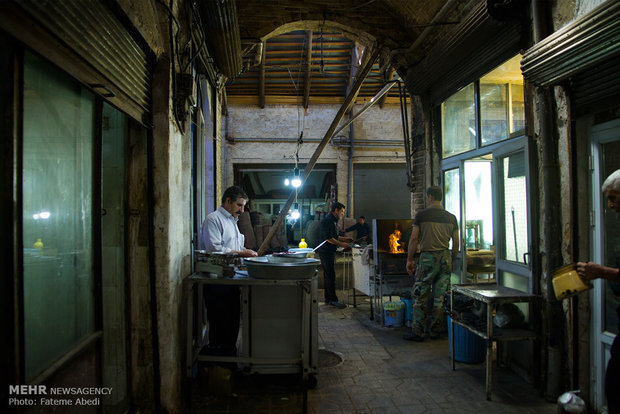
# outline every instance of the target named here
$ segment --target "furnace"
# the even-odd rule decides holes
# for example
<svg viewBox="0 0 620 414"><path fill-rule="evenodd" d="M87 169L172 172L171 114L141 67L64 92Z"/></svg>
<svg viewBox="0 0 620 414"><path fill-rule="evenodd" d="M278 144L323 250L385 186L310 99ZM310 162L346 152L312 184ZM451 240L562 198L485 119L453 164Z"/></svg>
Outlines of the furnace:
<svg viewBox="0 0 620 414"><path fill-rule="evenodd" d="M383 325L383 296L401 296L404 291L413 289L413 276L408 274L406 268L408 242L412 231L413 219L373 219L373 259L375 266L375 285L373 303L376 317L377 312Z"/></svg>

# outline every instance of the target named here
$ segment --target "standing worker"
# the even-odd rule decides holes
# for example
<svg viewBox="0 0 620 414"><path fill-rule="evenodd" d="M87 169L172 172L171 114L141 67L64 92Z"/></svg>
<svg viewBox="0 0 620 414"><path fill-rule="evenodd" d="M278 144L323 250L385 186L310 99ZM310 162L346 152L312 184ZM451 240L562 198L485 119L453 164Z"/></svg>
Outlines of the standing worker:
<svg viewBox="0 0 620 414"><path fill-rule="evenodd" d="M365 216L359 216L358 222L344 230L345 233L355 230L357 231L356 236L356 241L366 242L370 231L368 224L365 221Z"/></svg>
<svg viewBox="0 0 620 414"><path fill-rule="evenodd" d="M411 276L415 273L412 300L413 298L412 332L403 339L421 342L425 340L427 332L433 340L439 337L438 327L441 315L444 295L449 286L456 256L459 250L459 230L457 221L455 216L444 209L441 204L443 196L441 188L437 186L431 186L426 191L428 207L418 212L415 217L413 227L408 246L407 271ZM414 263L414 255L420 247L419 264ZM449 244L452 239L452 249L450 253Z"/></svg>
<svg viewBox="0 0 620 414"><path fill-rule="evenodd" d="M239 186L233 186L226 189L222 197L222 204L217 210L209 214L202 225L199 241L199 247L208 252L219 252L231 254L236 254L241 257L255 257L258 253L244 247L245 236L239 231L237 224L239 217L244 210L248 197L244 191ZM207 317L209 324L209 343L205 353L210 354L232 356L236 356L236 345L240 323L240 292L238 286L226 285L205 285L204 292L204 297L207 310Z"/></svg>
<svg viewBox="0 0 620 414"><path fill-rule="evenodd" d="M610 351L610 358L606 369L605 380L605 391L607 402L607 409L608 413L620 413L620 378L620 305L617 309L618 325L618 331L612 344ZM601 265L591 262L586 263L582 262L577 262L577 271L580 277L585 280L591 280L599 278L609 280L609 285L613 293L616 297L620 297L620 253L615 256L615 267L610 267ZM607 200L607 207L615 211L617 217L620 217L620 169L618 169L605 180L602 186L602 190Z"/></svg>
<svg viewBox="0 0 620 414"><path fill-rule="evenodd" d="M329 305L341 309L346 308L345 304L340 303L336 294L335 280L336 276L335 269L335 253L338 247L349 248L347 243L352 241L350 237L339 236L337 225L338 221L344 217L345 211L345 206L339 202L335 202L332 207L330 212L320 223L319 230L320 240L326 241L318 250L324 276L324 280L325 302Z"/></svg>

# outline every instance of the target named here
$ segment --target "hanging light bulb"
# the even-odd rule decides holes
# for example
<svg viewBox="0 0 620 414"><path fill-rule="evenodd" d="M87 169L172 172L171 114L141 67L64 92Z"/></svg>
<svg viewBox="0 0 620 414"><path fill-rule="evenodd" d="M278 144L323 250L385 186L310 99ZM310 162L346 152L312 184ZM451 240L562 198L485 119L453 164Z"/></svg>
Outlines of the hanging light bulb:
<svg viewBox="0 0 620 414"><path fill-rule="evenodd" d="M294 177L291 182L292 186L296 188L300 187L302 182L301 183L301 179L299 176L299 169L296 167L294 170Z"/></svg>
<svg viewBox="0 0 620 414"><path fill-rule="evenodd" d="M285 186L288 186L290 184L290 180L287 178L285 178L284 183Z"/></svg>
<svg viewBox="0 0 620 414"><path fill-rule="evenodd" d="M291 218L295 220L299 219L300 215L298 204L297 202L296 204L295 202L293 211L291 213Z"/></svg>

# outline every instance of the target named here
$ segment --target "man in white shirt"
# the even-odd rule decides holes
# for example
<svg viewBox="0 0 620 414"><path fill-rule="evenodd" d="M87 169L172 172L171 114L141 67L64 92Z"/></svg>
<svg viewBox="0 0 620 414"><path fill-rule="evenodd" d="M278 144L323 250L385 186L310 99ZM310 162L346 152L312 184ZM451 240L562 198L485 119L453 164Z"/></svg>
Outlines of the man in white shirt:
<svg viewBox="0 0 620 414"><path fill-rule="evenodd" d="M218 252L236 254L242 257L250 257L257 256L256 252L244 247L244 235L239 231L237 223L239 216L244 210L248 197L244 191L239 186L233 186L226 189L222 197L222 205L215 211L209 214L202 225L199 241L199 248L210 252ZM238 286L226 285L205 285L204 294L209 324L209 343L205 353L220 355L236 355L236 345L240 321L240 294Z"/></svg>

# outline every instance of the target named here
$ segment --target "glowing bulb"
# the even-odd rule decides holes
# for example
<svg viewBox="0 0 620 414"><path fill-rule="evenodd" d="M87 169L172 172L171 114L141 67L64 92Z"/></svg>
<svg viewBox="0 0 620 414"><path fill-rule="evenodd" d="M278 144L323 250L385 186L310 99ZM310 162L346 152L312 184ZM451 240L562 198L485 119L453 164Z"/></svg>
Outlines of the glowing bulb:
<svg viewBox="0 0 620 414"><path fill-rule="evenodd" d="M291 214L291 217L296 220L300 217L300 214L298 210L294 210Z"/></svg>
<svg viewBox="0 0 620 414"><path fill-rule="evenodd" d="M50 216L50 212L46 211L43 211L39 213L39 216L43 219L48 219Z"/></svg>
<svg viewBox="0 0 620 414"><path fill-rule="evenodd" d="M284 185L288 186L290 183L289 179L287 177L284 181Z"/></svg>
<svg viewBox="0 0 620 414"><path fill-rule="evenodd" d="M301 179L298 177L296 177L292 179L291 183L293 187L297 188L301 186Z"/></svg>
<svg viewBox="0 0 620 414"><path fill-rule="evenodd" d="M40 217L39 213L35 213L34 215L33 213L33 218L34 220L38 220Z"/></svg>

